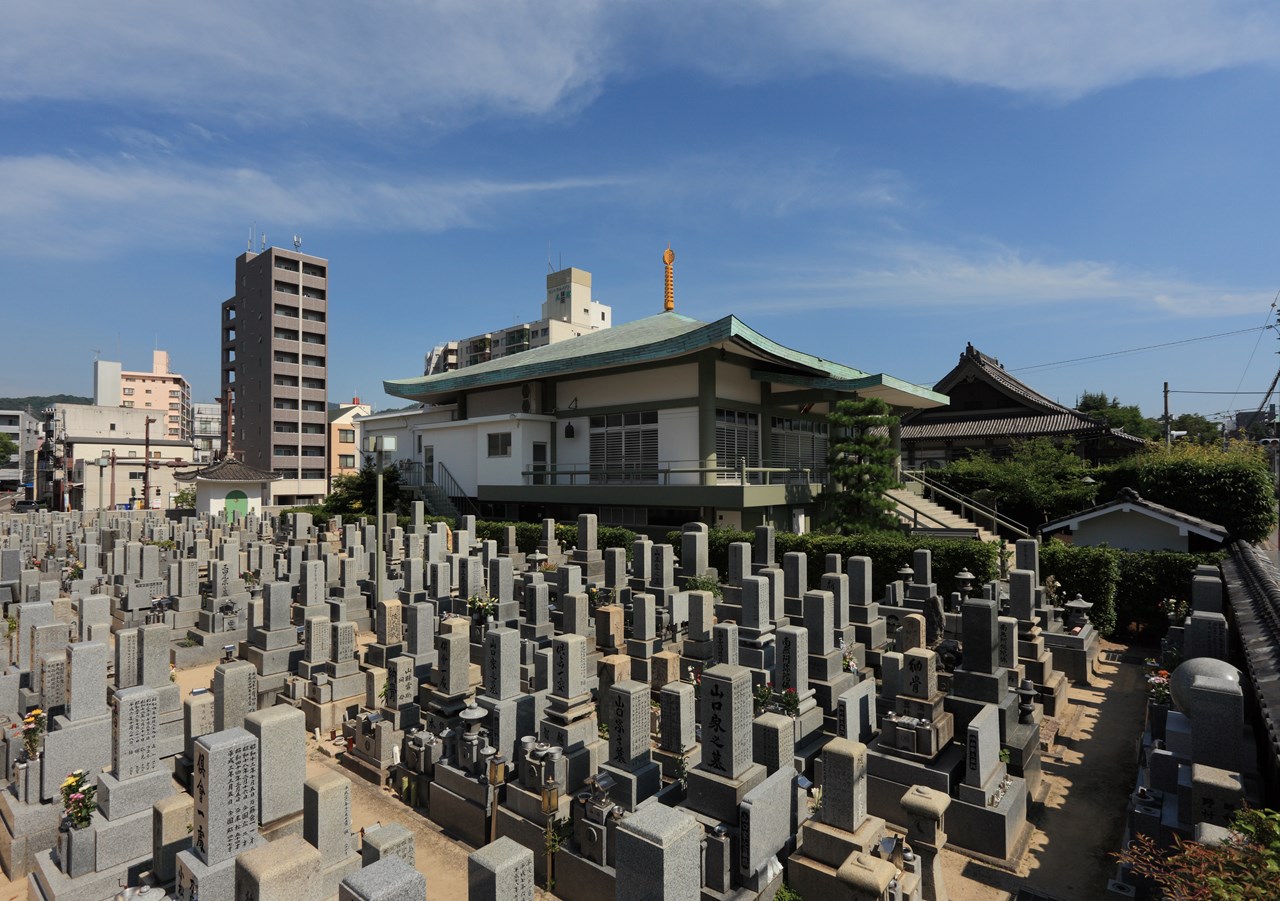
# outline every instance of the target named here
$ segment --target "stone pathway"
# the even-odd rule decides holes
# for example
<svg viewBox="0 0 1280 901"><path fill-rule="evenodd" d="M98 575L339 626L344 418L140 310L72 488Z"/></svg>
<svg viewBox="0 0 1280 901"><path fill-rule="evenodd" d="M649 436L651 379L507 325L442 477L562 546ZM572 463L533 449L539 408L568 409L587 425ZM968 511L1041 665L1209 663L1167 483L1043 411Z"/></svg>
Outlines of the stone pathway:
<svg viewBox="0 0 1280 901"><path fill-rule="evenodd" d="M1070 689L1071 711L1059 734L1054 756L1045 756L1043 767L1048 793L1041 808L1033 813L1033 835L1016 874L980 863L951 851L944 852L945 877L952 901L1006 901L1024 886L1059 901L1095 901L1106 896L1106 885L1115 868L1111 853L1117 849L1122 832L1125 803L1136 774L1136 739L1141 731L1146 710L1141 663L1115 662L1128 651L1126 646L1103 641L1095 685ZM1144 655L1137 649L1131 655L1136 661Z"/></svg>

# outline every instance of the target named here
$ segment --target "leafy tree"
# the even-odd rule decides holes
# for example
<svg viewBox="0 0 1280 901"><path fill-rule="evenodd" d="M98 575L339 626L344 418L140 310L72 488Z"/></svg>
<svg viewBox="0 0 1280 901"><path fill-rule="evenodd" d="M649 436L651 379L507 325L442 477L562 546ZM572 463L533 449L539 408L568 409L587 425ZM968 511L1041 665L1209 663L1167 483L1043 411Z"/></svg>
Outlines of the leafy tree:
<svg viewBox="0 0 1280 901"><path fill-rule="evenodd" d="M1011 456L997 460L985 451L952 463L933 474L935 479L970 497L980 490L991 491L1000 511L1030 526L1035 526L1090 506L1094 503L1097 485L1084 480L1093 472L1089 463L1075 454L1073 442L1066 442L1059 446L1051 439L1042 437L1013 444Z"/></svg>
<svg viewBox="0 0 1280 901"><path fill-rule="evenodd" d="M377 471L372 454L364 458L362 467L357 473L337 475L333 478L331 490L324 503L326 515L348 517L363 516L375 516L377 507ZM402 505L403 498L399 469L389 465L383 472L383 512L397 512Z"/></svg>
<svg viewBox="0 0 1280 901"><path fill-rule="evenodd" d="M174 507L178 509L193 509L196 505L196 490L194 486L189 486L183 488L176 492L174 499Z"/></svg>
<svg viewBox="0 0 1280 901"><path fill-rule="evenodd" d="M843 534L866 530L893 529L894 523L891 513L893 505L884 493L897 485L895 467L896 455L889 436L890 426L897 422L897 417L890 414L888 405L879 398L841 400L829 417L832 430L832 442L829 453L829 485L823 495L824 514L828 529Z"/></svg>
<svg viewBox="0 0 1280 901"><path fill-rule="evenodd" d="M1172 418L1171 423L1171 430L1178 431L1183 431L1187 433L1183 440L1200 444L1216 444L1222 441L1222 430L1219 424L1197 413L1188 413Z"/></svg>
<svg viewBox="0 0 1280 901"><path fill-rule="evenodd" d="M5 466L9 464L13 456L19 452L18 446L8 434L0 434L0 466Z"/></svg>
<svg viewBox="0 0 1280 901"><path fill-rule="evenodd" d="M1114 397L1109 398L1105 392L1092 392L1086 391L1080 397L1076 409L1102 420L1111 428L1118 428L1136 437L1154 439L1164 434L1160 420L1145 418L1137 405L1121 405L1118 398Z"/></svg>
<svg viewBox="0 0 1280 901"><path fill-rule="evenodd" d="M1239 899L1274 899L1280 879L1280 812L1268 809L1258 810L1244 809L1235 815L1231 828L1232 835L1222 843L1210 845L1176 839L1172 850L1163 849L1149 836L1139 835L1126 850L1116 855L1121 862L1129 865L1133 872L1156 883L1167 898L1183 901L1223 901Z"/></svg>

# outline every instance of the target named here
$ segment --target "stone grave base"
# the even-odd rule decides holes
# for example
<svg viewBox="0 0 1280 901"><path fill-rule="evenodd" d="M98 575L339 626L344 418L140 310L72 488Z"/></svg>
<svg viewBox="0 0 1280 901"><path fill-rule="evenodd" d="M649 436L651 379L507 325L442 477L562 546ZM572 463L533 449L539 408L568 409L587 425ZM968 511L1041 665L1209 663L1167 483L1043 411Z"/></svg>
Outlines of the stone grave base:
<svg viewBox="0 0 1280 901"><path fill-rule="evenodd" d="M524 818L500 805L498 812L497 833L499 837L507 837L533 852L534 870L539 887L545 883L545 827ZM596 897L613 897L607 894ZM558 881L562 887L565 883Z"/></svg>
<svg viewBox="0 0 1280 901"><path fill-rule="evenodd" d="M566 849L562 849L555 854L553 863L554 895L566 901L595 901L616 896L616 874L613 868L601 866ZM539 850L535 851L535 867L541 866L546 854L541 848L542 837L539 833ZM539 877L539 887L545 884L545 874Z"/></svg>
<svg viewBox="0 0 1280 901"><path fill-rule="evenodd" d="M359 854L351 853L346 857L331 863L327 861L313 877L313 886L320 897L329 898L338 894L340 882L343 878L362 869L362 861Z"/></svg>
<svg viewBox="0 0 1280 901"><path fill-rule="evenodd" d="M722 822L733 824L738 822L740 804L747 793L766 779L766 768L762 765L753 762L743 773L740 779L735 780L713 774L700 769L691 770L687 776L688 792L687 806L694 811Z"/></svg>
<svg viewBox="0 0 1280 901"><path fill-rule="evenodd" d="M28 896L31 901L102 901L115 898L121 890L120 885L137 885L143 872L150 868L150 851L144 856L117 865L102 871L92 871L73 880L62 872L54 861L52 851L42 851L36 858L36 867L28 877ZM158 897L165 897L162 892Z"/></svg>
<svg viewBox="0 0 1280 901"><path fill-rule="evenodd" d="M432 782L429 788L428 807L430 819L447 832L454 834L473 847L479 848L487 844L487 819L485 805L458 794L443 785L440 779L442 768L437 766L436 771L437 781Z"/></svg>
<svg viewBox="0 0 1280 901"><path fill-rule="evenodd" d="M380 786L387 784L391 767L390 760L385 763L368 759L354 751L347 751L341 755L341 762L344 767L367 781Z"/></svg>
<svg viewBox="0 0 1280 901"><path fill-rule="evenodd" d="M4 828L0 830L0 864L9 880L18 881L35 868L37 854L56 846L62 810L59 804L32 804L20 802L8 789L0 791L0 817Z"/></svg>
<svg viewBox="0 0 1280 901"><path fill-rule="evenodd" d="M304 713L306 730L311 732L319 728L323 734L339 730L352 713L353 709L357 711L364 700L364 692L360 694L327 702L317 702L307 698L300 699L299 707Z"/></svg>
<svg viewBox="0 0 1280 901"><path fill-rule="evenodd" d="M296 813L284 816L277 819L260 827L259 832L267 842L273 842L291 836L302 836L304 827L303 813L299 811Z"/></svg>
<svg viewBox="0 0 1280 901"><path fill-rule="evenodd" d="M1042 766L1040 740L1041 730L1039 724L1015 724L1008 729L1007 741L1002 742L1002 748L1009 751L1010 758L1008 766L1010 773L1023 779L1027 785L1028 797L1035 799L1041 784Z"/></svg>
<svg viewBox="0 0 1280 901"><path fill-rule="evenodd" d="M681 755L656 748L652 753L653 760L659 764L663 778L678 779ZM686 762L686 770L691 770L701 762L701 745L695 744L692 750L683 755Z"/></svg>

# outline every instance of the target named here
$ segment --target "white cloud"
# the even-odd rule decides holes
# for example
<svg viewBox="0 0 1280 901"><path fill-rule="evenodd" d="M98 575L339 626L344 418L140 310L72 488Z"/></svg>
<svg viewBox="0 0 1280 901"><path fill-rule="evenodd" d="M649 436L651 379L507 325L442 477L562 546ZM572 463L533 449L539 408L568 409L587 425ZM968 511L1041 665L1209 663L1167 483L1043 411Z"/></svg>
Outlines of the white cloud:
<svg viewBox="0 0 1280 901"><path fill-rule="evenodd" d="M752 279L742 286L740 296L764 296L772 299L743 305L743 309L790 314L798 309L881 308L938 308L989 309L1003 306L1012 311L1031 306L1078 303L1118 304L1131 309L1156 309L1179 316L1222 316L1264 311L1272 299L1272 292L1196 282L1172 274L1145 272L1111 263L1087 260L1052 262L1031 258L1007 247L990 247L973 250L918 244L864 245L848 249L849 263L832 264L833 253L825 262L797 261L784 271L768 274L763 281ZM776 297L787 297L787 303L778 306Z"/></svg>
<svg viewBox="0 0 1280 901"><path fill-rule="evenodd" d="M816 0L801 5L774 0L626 3L591 0L476 2L470 0L364 3L312 0L264 4L234 0L191 4L128 0L107 4L50 0L8 5L0 35L0 101L61 100L137 104L200 119L229 118L253 124L322 118L361 122L403 121L454 124L492 115L557 115L592 100L610 78L639 77L674 69L699 69L729 80L754 81L836 71L889 76L918 76L1066 99L1144 77L1182 77L1245 65L1274 64L1280 54L1280 17L1270 5L1189 0L998 0L964 3L947 0Z"/></svg>
<svg viewBox="0 0 1280 901"><path fill-rule="evenodd" d="M129 156L118 159L90 161L47 156L0 159L0 255L70 256L103 255L145 244L197 242L225 231L228 222L247 222L261 211L269 211L272 219L299 228L317 224L377 231L400 229L431 232L452 228L480 226L528 198L560 192L602 190L621 182L606 176L521 181L477 178L398 178L370 173L334 173L321 169L270 173L251 168L233 168L138 160Z"/></svg>

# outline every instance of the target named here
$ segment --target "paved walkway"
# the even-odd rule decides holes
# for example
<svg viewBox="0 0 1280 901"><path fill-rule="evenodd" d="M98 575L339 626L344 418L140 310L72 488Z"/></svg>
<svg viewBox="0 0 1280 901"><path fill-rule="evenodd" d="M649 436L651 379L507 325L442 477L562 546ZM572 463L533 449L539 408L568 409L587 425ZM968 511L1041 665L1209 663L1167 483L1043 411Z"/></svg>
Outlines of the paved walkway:
<svg viewBox="0 0 1280 901"><path fill-rule="evenodd" d="M1024 885L1059 901L1093 901L1106 895L1106 883L1115 870L1111 853L1118 849L1123 827L1125 802L1136 776L1136 742L1142 728L1146 707L1141 663L1115 662L1125 653L1139 661L1145 654L1139 649L1129 652L1126 646L1104 642L1094 686L1070 689L1071 708L1053 756L1046 756L1042 764L1048 793L1042 806L1032 813L1034 832L1017 874L984 865L952 852L944 852L947 885L953 901L1005 901Z"/></svg>

